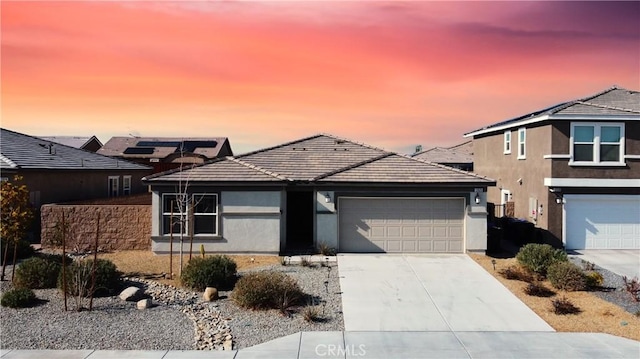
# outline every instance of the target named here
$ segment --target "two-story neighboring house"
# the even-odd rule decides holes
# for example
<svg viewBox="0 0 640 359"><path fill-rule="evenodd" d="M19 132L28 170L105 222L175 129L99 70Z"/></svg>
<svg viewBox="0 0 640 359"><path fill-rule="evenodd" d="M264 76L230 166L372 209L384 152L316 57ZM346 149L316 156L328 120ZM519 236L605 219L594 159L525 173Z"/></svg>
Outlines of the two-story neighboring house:
<svg viewBox="0 0 640 359"><path fill-rule="evenodd" d="M114 197L147 192L147 187L141 183L141 178L151 173L150 167L101 155L91 152L5 129L0 129L0 168L2 180L12 181L14 175L21 175L23 184L27 185L30 192L30 203L38 209L44 204Z"/></svg>
<svg viewBox="0 0 640 359"><path fill-rule="evenodd" d="M614 87L591 96L563 103L467 133L464 137L473 137L475 173L497 179L497 185L488 189L488 201L495 203L497 215L509 214L535 223L537 227L548 230L550 235L562 240L567 249L640 249L640 92Z"/></svg>

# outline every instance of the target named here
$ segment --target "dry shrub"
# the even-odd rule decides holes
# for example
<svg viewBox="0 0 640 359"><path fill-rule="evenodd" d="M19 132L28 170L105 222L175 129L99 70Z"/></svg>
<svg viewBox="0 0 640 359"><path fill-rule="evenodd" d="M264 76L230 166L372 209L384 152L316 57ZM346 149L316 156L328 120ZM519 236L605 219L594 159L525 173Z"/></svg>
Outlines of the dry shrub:
<svg viewBox="0 0 640 359"><path fill-rule="evenodd" d="M292 306L299 305L304 298L304 294L295 280L291 277L283 273L275 271L265 271L247 274L239 279L231 296L232 300L240 307L252 309L279 309L284 315Z"/></svg>
<svg viewBox="0 0 640 359"><path fill-rule="evenodd" d="M566 297L561 298L552 300L553 312L558 315L577 314L582 311L576 306Z"/></svg>
<svg viewBox="0 0 640 359"><path fill-rule="evenodd" d="M587 286L586 283L585 276L580 267L570 262L556 262L549 267L547 277L554 288L569 291L578 291L585 290Z"/></svg>
<svg viewBox="0 0 640 359"><path fill-rule="evenodd" d="M525 282L530 283L534 281L534 276L531 272L524 268L516 265L512 265L500 270L499 273L505 278L511 280L517 280Z"/></svg>
<svg viewBox="0 0 640 359"><path fill-rule="evenodd" d="M556 294L555 292L547 288L542 284L538 282L533 282L535 283L529 283L524 289L524 291L527 295L539 297L550 297Z"/></svg>

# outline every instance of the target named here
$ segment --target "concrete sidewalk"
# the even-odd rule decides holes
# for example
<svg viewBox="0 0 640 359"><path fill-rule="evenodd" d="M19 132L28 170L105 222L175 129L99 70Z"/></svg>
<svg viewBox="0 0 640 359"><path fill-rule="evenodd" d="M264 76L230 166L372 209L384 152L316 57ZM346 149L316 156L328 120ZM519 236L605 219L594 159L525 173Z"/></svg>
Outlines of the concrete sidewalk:
<svg viewBox="0 0 640 359"><path fill-rule="evenodd" d="M104 359L108 358L173 359L191 358L234 359L267 358L290 359L321 358L355 358L376 359L399 358L465 358L469 359L500 358L541 358L556 359L622 358L637 359L640 354L640 342L600 333L513 332L317 332L302 332L252 347L230 352L204 351L148 351L70 350L66 351L44 350L1 350L0 355L1 359L34 359L38 358L57 359Z"/></svg>
<svg viewBox="0 0 640 359"><path fill-rule="evenodd" d="M341 255L338 258L345 330L350 331L504 331L554 331L548 324L466 254L394 255Z"/></svg>

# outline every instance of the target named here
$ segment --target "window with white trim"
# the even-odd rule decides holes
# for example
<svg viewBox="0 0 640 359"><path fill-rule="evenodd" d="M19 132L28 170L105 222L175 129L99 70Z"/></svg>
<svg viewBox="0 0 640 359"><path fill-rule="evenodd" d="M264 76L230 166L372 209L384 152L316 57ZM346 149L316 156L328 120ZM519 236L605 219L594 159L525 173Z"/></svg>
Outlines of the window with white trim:
<svg viewBox="0 0 640 359"><path fill-rule="evenodd" d="M510 154L511 152L511 131L509 130L504 132L504 154Z"/></svg>
<svg viewBox="0 0 640 359"><path fill-rule="evenodd" d="M178 235L181 233L188 234L191 230L195 236L204 235L217 235L218 231L217 194L193 194L189 195L175 194L162 194L162 234L167 235L171 234Z"/></svg>
<svg viewBox="0 0 640 359"><path fill-rule="evenodd" d="M593 165L624 164L624 123L571 123L570 151L571 159L570 164L578 165L582 164L587 165Z"/></svg>
<svg viewBox="0 0 640 359"><path fill-rule="evenodd" d="M122 189L123 195L130 195L131 193L131 176L123 176L123 191Z"/></svg>
<svg viewBox="0 0 640 359"><path fill-rule="evenodd" d="M518 129L518 159L525 159L526 157L526 128L522 128Z"/></svg>
<svg viewBox="0 0 640 359"><path fill-rule="evenodd" d="M108 179L108 193L109 197L117 197L119 194L119 176L109 176Z"/></svg>

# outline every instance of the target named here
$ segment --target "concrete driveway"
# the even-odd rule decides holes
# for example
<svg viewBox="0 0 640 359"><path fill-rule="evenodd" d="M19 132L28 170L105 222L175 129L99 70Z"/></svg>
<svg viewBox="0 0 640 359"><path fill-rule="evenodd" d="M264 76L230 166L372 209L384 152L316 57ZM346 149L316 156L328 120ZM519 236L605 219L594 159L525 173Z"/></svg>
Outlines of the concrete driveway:
<svg viewBox="0 0 640 359"><path fill-rule="evenodd" d="M339 255L338 259L345 331L554 331L551 327L467 255L384 255Z"/></svg>
<svg viewBox="0 0 640 359"><path fill-rule="evenodd" d="M588 261L617 274L623 276L627 276L628 278L639 277L640 279L640 250L576 250L571 254L583 260Z"/></svg>

